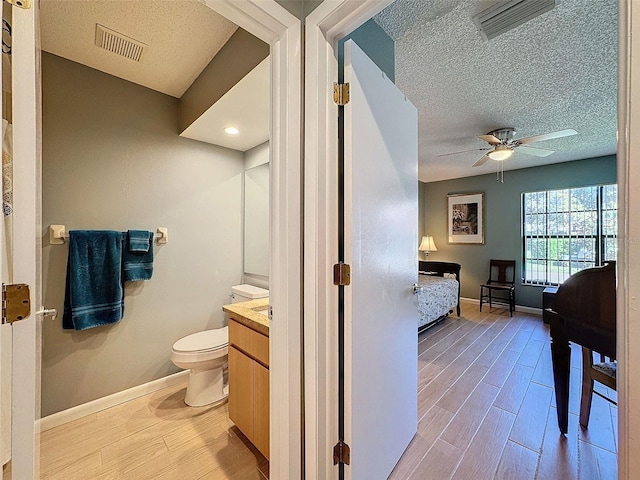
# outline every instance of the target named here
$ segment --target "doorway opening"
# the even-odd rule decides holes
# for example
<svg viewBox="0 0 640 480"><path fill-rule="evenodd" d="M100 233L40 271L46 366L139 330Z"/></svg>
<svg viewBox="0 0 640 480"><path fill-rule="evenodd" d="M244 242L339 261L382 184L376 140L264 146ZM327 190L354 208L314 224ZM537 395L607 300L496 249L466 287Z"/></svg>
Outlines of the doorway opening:
<svg viewBox="0 0 640 480"><path fill-rule="evenodd" d="M234 6L229 2L221 1L213 2L217 10L222 10L226 16L236 19L239 23L248 27L248 29L269 42L272 50L277 54L296 48L298 39L295 27L299 22L276 5L266 4L255 7L252 11L251 16L260 17L263 22L268 18L277 19L278 23L272 23L272 28L264 27L264 23L258 25L258 21L250 21L253 17L243 13L235 11ZM277 179L285 165L287 166L289 175L293 174L297 171L296 158L299 153L294 147L293 151L290 144L282 141L284 136L280 135L279 126L286 125L291 127L285 130L289 131L299 127L296 123L296 115L287 116L286 118L277 115L277 111L286 110L290 108L294 111L299 111L295 107L291 107L290 104L296 104L299 100L297 93L283 101L282 105L275 102L274 112L272 116L274 120L272 127L273 135L274 148L278 153L271 159L274 163L273 170L276 172L275 177ZM172 153L176 154L180 147L189 142L194 143L198 143L191 140L179 139L181 146L172 145L170 140L163 143L161 138L163 134L171 133L177 135L177 130L178 118L172 121L167 121L172 109L172 105L168 105L169 101L161 105L157 105L148 112L153 117L148 122L143 124L141 130L140 138L136 139L143 143L147 140L159 140L169 151L161 153L158 157L162 159L164 153L168 155ZM178 185L178 189L183 189L177 193L185 195L174 195L174 201L179 202L182 200L186 202L200 202L197 206L196 211L202 210L206 208L206 202L204 202L201 194L200 198L188 187L194 183L200 185L204 184L206 179L198 178L184 180ZM285 98L279 96L290 87L294 89L299 80L295 75L288 76L288 72L283 72L282 65L277 65L272 70L273 76L277 78L276 84L272 88L277 98ZM286 268L289 264L289 259L295 262L295 252L288 248L289 257L275 267L273 276L276 286L281 283L286 286L286 281L282 283L282 275L279 269ZM130 121L129 127L135 127L134 123L132 119L139 115L139 112L134 109L133 114L128 117L123 115L112 123L114 128L107 127L105 133L112 134L122 126L120 123ZM284 224L289 225L293 217L289 215L289 207L281 209L278 213L273 214L274 223ZM277 294L271 303L280 307L276 311L282 315L290 309L290 303L287 296L283 302L284 295L280 294L279 298ZM122 113L126 113L128 107L141 107L150 96L141 94L139 99L137 95L132 95L127 99L132 101L132 105L126 105L122 107ZM281 342L288 346L279 350L283 356L279 353L272 356L278 361L286 357L288 351L289 339L276 334L272 340L276 343ZM191 153L189 160L202 165L206 162L203 160L205 147L195 148L196 151ZM223 178L232 176L233 169L229 164L232 162L226 162L218 173L220 178ZM181 173L177 165L171 165L171 161L166 161L165 164L169 165L168 176L173 175L179 179ZM275 190L272 196L277 199L281 196L287 195L291 196L288 187L284 186ZM288 442L284 442L277 447L276 455L280 452L285 452L284 457L290 455ZM166 202L159 202L164 203L165 209L164 213L169 214L173 211L181 207L177 204L169 205L171 199ZM276 466L281 465L277 468L294 468L299 465L299 461L295 461L291 462L291 467L287 463L280 461L276 461ZM296 294L295 286L292 282L288 282L292 287L287 293L292 298L298 298L297 302L299 305L299 298ZM238 247L232 246L228 247L230 251L235 248L234 252L242 252L242 239L240 233L238 240ZM232 188L223 189L229 185L222 185L221 190L216 193L223 196L225 192L232 196L233 192ZM214 265L215 275L227 275L224 267ZM235 273L237 279L242 277L242 264L240 262ZM272 246L269 255L272 256L274 251L280 257L278 246ZM195 271L203 269L207 267L199 263L194 263L194 267ZM280 377L274 381L278 385L286 374L281 375L276 373L273 377ZM287 388L277 388L276 391L281 392L285 392L285 397L291 391ZM286 425L296 425L296 418L290 417ZM133 293L136 298L132 303L141 298L141 291L138 290ZM286 329L287 325L287 320L284 316L280 328ZM276 406L274 416L279 419L280 413L280 408ZM230 203L231 210L237 213L238 211L237 205ZM86 127L85 133L91 129L92 125L89 123L83 126ZM240 217L237 218L240 232L242 228L242 223ZM80 187L80 193L87 193L86 187L87 186ZM220 251L224 252L228 245L222 243ZM93 185L98 191L103 186L98 183ZM215 322L215 318L206 318L204 322ZM289 402L288 397L280 405L286 406ZM106 173L101 167L97 167L98 173ZM112 106L103 104L103 108L107 111ZM120 190L119 195L123 193L127 196L126 188ZM159 371L151 371L151 375L157 375ZM148 347L142 344L142 348L149 352ZM194 4L206 8L203 4L194 2ZM295 237L296 231L294 227L291 231ZM289 238L288 235L282 235L288 242ZM237 183L241 186L241 178L238 178ZM142 172L138 169L138 173L143 173L143 178L147 172ZM196 288L202 287L202 291L205 291L203 286L199 284ZM158 172L151 171L151 177ZM236 280L231 283L240 283L241 280ZM221 308L224 302L217 302ZM216 161L220 160L220 155L217 155ZM224 238L224 232L218 236ZM162 375L162 367L159 367L160 371L160 375ZM144 155L144 151L136 153ZM36 185L35 178L31 182ZM242 202L240 197L236 202ZM295 396L299 398L299 391ZM278 428L285 425L278 424ZM133 211L125 208L124 211ZM160 260L160 255L155 259ZM188 315L187 311L181 312ZM220 186L220 180L216 186ZM30 477L34 475L24 474ZM251 1L246 4L253 4ZM240 174L236 177L243 177ZM164 6L165 2L160 2ZM108 81L113 82L113 78ZM73 105L74 109L78 105ZM111 227L120 229L121 227ZM209 291L207 295L212 295ZM285 380L286 384L290 380ZM152 184L149 188L153 189ZM213 221L217 220L214 216ZM228 293L229 292L225 292L225 297ZM270 234L266 232L267 237ZM280 290L277 287L275 291ZM102 147L106 147L103 143ZM147 179L151 178L147 175ZM219 295L216 291L215 295ZM144 334L140 337L144 338ZM213 317L213 312L210 317ZM298 345L297 350L300 350ZM28 403L28 398L25 403ZM121 322L118 326L122 325Z"/></svg>

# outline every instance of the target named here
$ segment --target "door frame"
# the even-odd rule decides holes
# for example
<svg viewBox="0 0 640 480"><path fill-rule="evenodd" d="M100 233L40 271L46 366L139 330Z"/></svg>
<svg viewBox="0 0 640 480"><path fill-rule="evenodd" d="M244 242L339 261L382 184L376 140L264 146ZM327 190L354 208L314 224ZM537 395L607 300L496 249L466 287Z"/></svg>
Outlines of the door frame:
<svg viewBox="0 0 640 480"><path fill-rule="evenodd" d="M270 477L275 478L301 478L303 466L302 403L302 249L301 245L302 227L302 189L302 159L301 155L302 135L301 110L302 92L301 21L287 11L274 0L205 0L209 7L260 39L270 44L271 64L270 182L270 305L273 309L270 330Z"/></svg>
<svg viewBox="0 0 640 480"><path fill-rule="evenodd" d="M272 478L300 478L302 470L301 312L302 306L301 293L301 180L301 88L301 21L286 10L274 0L205 0L209 7L270 45L271 57L271 115L270 136L271 184L270 203L272 213L270 219L271 303L273 314L270 343L271 395L279 394L277 399L272 398L270 412L271 472ZM42 227L40 223L41 201L41 121L39 117L41 93L39 38L37 17L38 9L35 1L28 11L13 7L13 48L28 48L33 54L26 64L13 63L13 83L28 93L29 101L13 111L14 133L14 164L22 164L14 176L14 187L18 193L14 201L16 211L25 209L32 220L22 231L15 221L14 236L22 240L14 243L14 254L24 265L14 265L14 281L32 285L32 312L40 305L39 271L41 267L34 254L41 248ZM39 460L36 420L39 416L40 395L39 372L39 343L41 319L33 313L30 319L14 324L14 339L14 380L14 402L20 405L19 414L13 418L14 434L13 452L20 452L25 469L12 462L13 478L35 478ZM19 374L15 374L17 357Z"/></svg>
<svg viewBox="0 0 640 480"><path fill-rule="evenodd" d="M637 205L640 200L640 174L637 161L632 163L631 158L640 158L640 105L630 100L640 95L640 39L631 35L633 27L640 32L640 8L633 8L633 0L619 0L618 7L618 132L617 171L618 193L618 215L617 310L617 342L618 372L617 376L618 412L618 479L640 478L640 458L634 452L640 451L640 437L631 433L640 430L640 412L629 408L640 400L640 377L631 374L631 366L640 363L640 314L636 304L640 294L640 251L637 240L640 236L640 217L631 214L630 205Z"/></svg>
<svg viewBox="0 0 640 480"><path fill-rule="evenodd" d="M337 289L333 287L332 266L337 260L337 177L337 117L331 95L333 82L337 80L337 41L396 0L325 0L305 20L305 142L304 293L305 451L305 471L308 478L337 478L337 469L333 465L331 453L337 437ZM630 158L640 158L640 103L630 103L634 95L640 96L640 38L631 36L633 27L640 31L640 8L633 8L632 0L619 0L618 148L617 163L619 196L617 320L617 347L619 363L618 384L618 479L640 478L640 456L630 454L640 450L640 439L630 433L640 430L640 413L630 410L629 406L640 402L640 377L632 375L628 366L640 364L640 312L635 304L640 296L640 250L637 246L640 235L640 216L631 216L627 205L640 205L640 172Z"/></svg>
<svg viewBox="0 0 640 480"><path fill-rule="evenodd" d="M325 0L305 20L305 106L304 245L304 320L305 474L307 479L325 479L338 478L338 467L333 465L332 451L338 440L338 289L333 284L333 265L338 261L338 117L332 94L333 85L338 79L337 42L395 0L367 0L360 2L348 0Z"/></svg>

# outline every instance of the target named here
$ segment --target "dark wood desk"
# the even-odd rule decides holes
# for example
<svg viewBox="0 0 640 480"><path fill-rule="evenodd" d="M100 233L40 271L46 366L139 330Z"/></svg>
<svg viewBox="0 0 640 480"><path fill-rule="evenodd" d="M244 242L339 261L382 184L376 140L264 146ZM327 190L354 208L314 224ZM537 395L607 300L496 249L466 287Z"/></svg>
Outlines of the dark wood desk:
<svg viewBox="0 0 640 480"><path fill-rule="evenodd" d="M615 302L615 263L611 262L607 266L587 269L577 273L560 286L557 293L546 292L551 306L543 309L543 320L550 325L551 348L558 423L561 433L566 434L568 430L568 411L571 349L568 342L573 342L611 358L616 358L616 336L615 323L616 319Z"/></svg>

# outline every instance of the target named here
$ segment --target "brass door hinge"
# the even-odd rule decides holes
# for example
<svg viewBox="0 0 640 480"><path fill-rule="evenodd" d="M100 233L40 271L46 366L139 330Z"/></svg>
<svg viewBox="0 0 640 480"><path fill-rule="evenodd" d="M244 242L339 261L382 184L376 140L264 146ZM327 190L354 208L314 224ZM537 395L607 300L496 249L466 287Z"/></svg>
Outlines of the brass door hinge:
<svg viewBox="0 0 640 480"><path fill-rule="evenodd" d="M16 321L22 320L31 314L30 303L30 292L29 285L25 284L14 284L8 285L2 284L2 324L8 323L12 324Z"/></svg>
<svg viewBox="0 0 640 480"><path fill-rule="evenodd" d="M29 9L31 6L31 0L4 0L8 3L23 9Z"/></svg>
<svg viewBox="0 0 640 480"><path fill-rule="evenodd" d="M342 84L334 83L334 102L339 106L344 106L349 102L350 98L350 90L349 83Z"/></svg>
<svg viewBox="0 0 640 480"><path fill-rule="evenodd" d="M346 465L350 465L350 449L349 445L342 441L340 441L334 446L333 457L334 465L341 463Z"/></svg>
<svg viewBox="0 0 640 480"><path fill-rule="evenodd" d="M346 286L350 285L350 265L341 262L334 265L334 276L333 274L334 280L334 285L339 286Z"/></svg>

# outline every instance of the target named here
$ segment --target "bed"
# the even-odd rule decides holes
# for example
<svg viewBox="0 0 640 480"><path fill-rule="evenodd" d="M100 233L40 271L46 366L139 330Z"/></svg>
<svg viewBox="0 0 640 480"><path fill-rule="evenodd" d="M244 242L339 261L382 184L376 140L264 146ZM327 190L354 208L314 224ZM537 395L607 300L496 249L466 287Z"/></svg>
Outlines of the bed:
<svg viewBox="0 0 640 480"><path fill-rule="evenodd" d="M419 278L418 283L423 289L417 293L419 316L418 330L422 331L433 326L448 316L455 308L458 316L460 315L460 264L447 262L419 261Z"/></svg>

